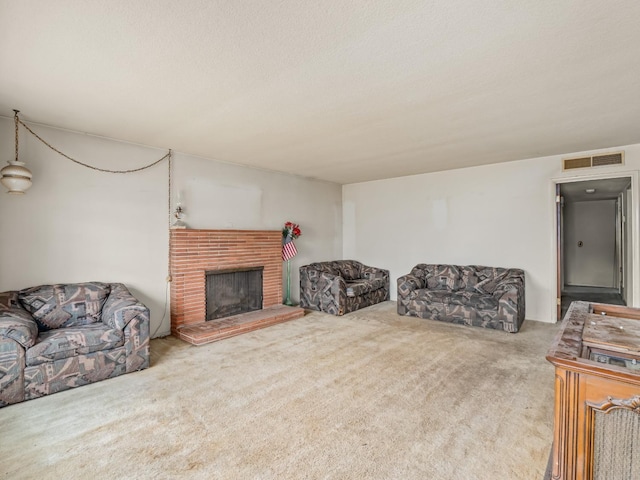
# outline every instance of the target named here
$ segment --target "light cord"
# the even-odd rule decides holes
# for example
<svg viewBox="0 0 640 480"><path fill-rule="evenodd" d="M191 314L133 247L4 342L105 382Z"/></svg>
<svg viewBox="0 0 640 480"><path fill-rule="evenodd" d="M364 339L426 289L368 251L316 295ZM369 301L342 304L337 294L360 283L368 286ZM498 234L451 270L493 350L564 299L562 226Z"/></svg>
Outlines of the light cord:
<svg viewBox="0 0 640 480"><path fill-rule="evenodd" d="M36 133L18 117L19 111L14 109L15 135L15 161L18 162L18 147L19 125L22 125L25 129L46 146L63 157L77 164L96 171L107 173L122 174L133 173L148 169L158 164L167 158L168 162L168 227L170 233L171 225L171 205L172 197L171 193L172 185L172 151L171 149L161 158L147 165L138 168L123 170L113 170L93 166L75 159L55 148ZM171 280L171 252L170 254L171 242L170 234L169 232L168 243L168 268L167 279L165 290L165 299L162 319L150 337L153 339L163 324L167 314L169 284Z"/></svg>
<svg viewBox="0 0 640 480"><path fill-rule="evenodd" d="M82 162L75 159L55 148L36 133L18 117L18 111L15 111L16 131L16 161L18 157L17 145L18 131L18 123L24 127L29 132L41 142L55 152L73 162L77 164L100 172L122 174L138 172L152 167L163 161L171 156L171 150L161 158L147 165L135 169L117 170L106 169L93 166Z"/></svg>
<svg viewBox="0 0 640 480"><path fill-rule="evenodd" d="M19 120L18 115L19 111L14 109L15 136L15 162L17 163L19 160Z"/></svg>

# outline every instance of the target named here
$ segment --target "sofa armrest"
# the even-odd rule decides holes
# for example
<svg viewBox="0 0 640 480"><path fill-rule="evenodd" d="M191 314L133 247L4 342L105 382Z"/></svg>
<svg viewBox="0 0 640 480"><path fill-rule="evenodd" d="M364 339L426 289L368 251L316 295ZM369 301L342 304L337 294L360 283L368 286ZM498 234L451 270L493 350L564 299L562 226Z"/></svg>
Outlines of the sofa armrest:
<svg viewBox="0 0 640 480"><path fill-rule="evenodd" d="M365 280L370 281L378 280L382 280L384 284L384 287L381 287L385 290L384 301L389 300L390 293L390 289L389 270L384 269L375 267L371 267L365 266L362 271L363 276Z"/></svg>
<svg viewBox="0 0 640 480"><path fill-rule="evenodd" d="M333 288L334 284L338 286L338 279L343 279L338 275L333 274L316 269L304 266L300 268L300 278L302 283L303 278L306 285L315 287L316 290L329 290Z"/></svg>
<svg viewBox="0 0 640 480"><path fill-rule="evenodd" d="M120 330L124 330L128 323L135 318L139 318L148 324L150 315L147 307L135 298L123 284L115 283L111 285L111 291L103 307L102 312L101 321L112 328Z"/></svg>
<svg viewBox="0 0 640 480"><path fill-rule="evenodd" d="M330 287L331 291L336 298L338 298L337 296L342 293L342 294L346 295L347 288L346 286L347 284L343 277L337 275L323 274L321 275L329 275L332 277L331 279L327 278L325 280Z"/></svg>
<svg viewBox="0 0 640 480"><path fill-rule="evenodd" d="M408 297L412 291L420 289L425 288L425 286L422 281L422 280L415 276L410 274L402 276L397 279L397 293L398 297L403 299Z"/></svg>
<svg viewBox="0 0 640 480"><path fill-rule="evenodd" d="M346 296L346 284L344 280L341 276L317 269L310 266L302 266L300 270L300 306L303 308L309 308L333 314L341 315L343 313Z"/></svg>
<svg viewBox="0 0 640 480"><path fill-rule="evenodd" d="M408 305L412 302L411 298L412 292L425 287L421 279L411 274L408 274L397 278L397 311L399 315L405 315L409 314L409 310Z"/></svg>
<svg viewBox="0 0 640 480"><path fill-rule="evenodd" d="M149 367L150 359L149 348L150 350L150 327L148 319L143 315L139 315L128 323L124 329L126 356L126 371L131 372L144 369Z"/></svg>
<svg viewBox="0 0 640 480"><path fill-rule="evenodd" d="M504 330L513 333L517 332L524 321L525 313L525 292L524 271L515 268L510 274L497 284L493 296L498 302L498 312L503 322Z"/></svg>
<svg viewBox="0 0 640 480"><path fill-rule="evenodd" d="M28 312L20 307L12 307L6 309L0 310L0 337L13 340L20 344L23 348L27 349L35 344L38 334L38 328L35 321Z"/></svg>

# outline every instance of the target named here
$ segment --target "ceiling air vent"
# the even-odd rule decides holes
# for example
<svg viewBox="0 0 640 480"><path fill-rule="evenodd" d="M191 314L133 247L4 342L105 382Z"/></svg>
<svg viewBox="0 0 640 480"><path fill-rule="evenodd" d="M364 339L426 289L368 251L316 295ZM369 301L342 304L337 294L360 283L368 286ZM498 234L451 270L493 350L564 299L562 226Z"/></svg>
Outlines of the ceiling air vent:
<svg viewBox="0 0 640 480"><path fill-rule="evenodd" d="M591 157L583 157L585 158L564 159L563 169L566 170L578 168L584 168L591 167Z"/></svg>
<svg viewBox="0 0 640 480"><path fill-rule="evenodd" d="M623 152L617 152L615 153L597 155L592 157L592 166L596 167L596 166L619 165L624 164Z"/></svg>
<svg viewBox="0 0 640 480"><path fill-rule="evenodd" d="M624 164L624 152L617 152L613 153L602 154L586 157L563 159L563 170L569 170L583 168L587 168L604 166L619 165Z"/></svg>

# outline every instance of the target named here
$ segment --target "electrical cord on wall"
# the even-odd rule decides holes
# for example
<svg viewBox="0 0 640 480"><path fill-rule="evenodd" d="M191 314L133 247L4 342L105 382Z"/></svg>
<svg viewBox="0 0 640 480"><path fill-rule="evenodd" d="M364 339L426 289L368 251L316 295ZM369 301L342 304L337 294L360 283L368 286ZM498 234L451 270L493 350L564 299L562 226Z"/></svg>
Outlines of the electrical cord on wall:
<svg viewBox="0 0 640 480"><path fill-rule="evenodd" d="M167 314L168 298L169 287L172 279L171 276L171 237L170 233L171 229L171 211L172 199L171 195L172 183L172 150L169 150L168 157L168 226L169 230L168 243L168 249L167 268L168 268L166 280L164 309L162 319L154 331L149 338L154 338L163 324Z"/></svg>
<svg viewBox="0 0 640 480"><path fill-rule="evenodd" d="M168 300L168 294L170 282L166 282L165 294L165 298L163 315L160 322L154 331L151 335L150 338L155 338L156 335L162 326L166 317L167 312Z"/></svg>

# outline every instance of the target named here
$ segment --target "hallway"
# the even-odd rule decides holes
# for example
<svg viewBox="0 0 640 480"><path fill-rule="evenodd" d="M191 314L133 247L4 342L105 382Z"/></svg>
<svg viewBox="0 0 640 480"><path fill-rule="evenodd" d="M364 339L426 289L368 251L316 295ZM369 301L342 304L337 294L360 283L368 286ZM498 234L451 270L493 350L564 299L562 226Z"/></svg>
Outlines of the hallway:
<svg viewBox="0 0 640 480"><path fill-rule="evenodd" d="M582 301L620 305L626 305L621 295L618 290L613 288L593 287L565 286L562 292L561 299L561 303L562 311L561 316L564 317L571 302L576 301Z"/></svg>

